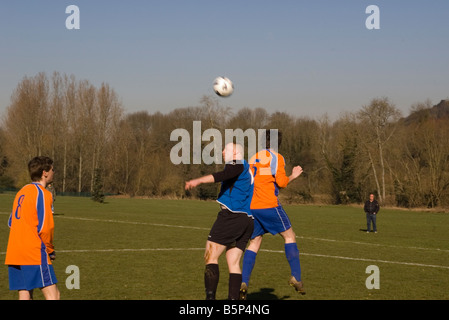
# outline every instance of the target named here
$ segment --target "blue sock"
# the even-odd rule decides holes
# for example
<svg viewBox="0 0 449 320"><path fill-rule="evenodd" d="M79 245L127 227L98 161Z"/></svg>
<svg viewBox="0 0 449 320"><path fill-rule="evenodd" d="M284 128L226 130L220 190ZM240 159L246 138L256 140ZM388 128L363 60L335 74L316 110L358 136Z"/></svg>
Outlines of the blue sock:
<svg viewBox="0 0 449 320"><path fill-rule="evenodd" d="M252 271L254 267L257 253L250 250L246 250L244 256L243 260L242 275L242 282L247 283L245 284L249 285L249 281Z"/></svg>
<svg viewBox="0 0 449 320"><path fill-rule="evenodd" d="M297 281L301 281L301 271L299 255L299 251L296 243L287 243L289 244L285 244L285 254L291 269L291 275L295 277Z"/></svg>

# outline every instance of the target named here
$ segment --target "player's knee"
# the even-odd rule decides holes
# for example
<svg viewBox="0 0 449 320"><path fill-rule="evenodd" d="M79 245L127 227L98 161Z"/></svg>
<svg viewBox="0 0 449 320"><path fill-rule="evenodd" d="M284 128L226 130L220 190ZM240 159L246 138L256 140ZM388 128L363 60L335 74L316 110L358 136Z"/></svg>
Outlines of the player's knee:
<svg viewBox="0 0 449 320"><path fill-rule="evenodd" d="M32 291L24 290L20 290L18 291L19 293L19 300L33 300L33 291L31 290Z"/></svg>
<svg viewBox="0 0 449 320"><path fill-rule="evenodd" d="M204 262L207 266L207 264L216 263L216 261L215 260L211 258L210 253L206 252L205 256L204 257Z"/></svg>
<svg viewBox="0 0 449 320"><path fill-rule="evenodd" d="M220 255L220 254L216 249L213 245L211 245L207 247L205 252L204 257L205 264L218 263L218 259Z"/></svg>
<svg viewBox="0 0 449 320"><path fill-rule="evenodd" d="M248 248L250 250L257 253L260 248L262 241L262 236L259 236L251 240L250 241Z"/></svg>
<svg viewBox="0 0 449 320"><path fill-rule="evenodd" d="M42 289L42 293L44 294L46 300L60 300L60 294L59 290L55 284L48 287L46 287Z"/></svg>
<svg viewBox="0 0 449 320"><path fill-rule="evenodd" d="M292 229L290 229L288 230L282 234L283 237L285 241L285 243L296 243L296 235Z"/></svg>

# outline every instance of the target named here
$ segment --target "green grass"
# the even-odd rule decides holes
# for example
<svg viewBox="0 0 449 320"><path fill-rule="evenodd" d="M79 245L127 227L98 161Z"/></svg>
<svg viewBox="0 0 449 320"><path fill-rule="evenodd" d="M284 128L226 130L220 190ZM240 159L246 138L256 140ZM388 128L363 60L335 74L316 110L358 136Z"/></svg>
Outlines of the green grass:
<svg viewBox="0 0 449 320"><path fill-rule="evenodd" d="M378 217L378 234L365 233L365 217L361 208L341 206L285 206L298 238L303 278L307 292L306 296L299 296L287 284L289 269L283 250L283 242L279 236L266 235L251 278L249 299L325 300L332 299L345 300L420 299L449 299L449 214L382 209ZM95 203L88 198L58 197L55 204L55 244L57 258L54 264L62 299L87 299L202 300L204 296L203 277L204 267L203 256L205 243L209 230L216 218L218 207L214 201L134 199L119 199L107 198L105 204ZM7 219L12 206L13 194L0 194L0 259L4 260L8 236ZM377 265L380 271L380 289L367 289L364 282L368 276L365 272L368 265ZM80 289L67 289L65 283L68 276L65 272L69 265L78 265L80 272ZM17 299L17 293L8 291L7 266L0 267L0 299ZM220 261L221 276L217 294L217 299L226 299L228 278L226 262L223 256ZM42 295L36 291L35 298L42 299Z"/></svg>

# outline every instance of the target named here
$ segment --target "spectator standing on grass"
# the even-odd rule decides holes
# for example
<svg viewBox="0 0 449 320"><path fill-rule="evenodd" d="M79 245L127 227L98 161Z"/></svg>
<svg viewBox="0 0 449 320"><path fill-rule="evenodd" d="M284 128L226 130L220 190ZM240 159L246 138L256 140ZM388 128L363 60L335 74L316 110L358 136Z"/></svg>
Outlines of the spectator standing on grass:
<svg viewBox="0 0 449 320"><path fill-rule="evenodd" d="M55 260L55 253L53 244L54 226L52 208L53 198L51 192L45 188L53 181L54 174L53 161L47 157L40 156L32 159L27 165L32 183L25 185L16 195L8 222L10 230L5 262L8 266L9 280L9 289L18 291L20 300L33 300L33 289L39 288L47 300L59 300L60 294L56 285L57 281L51 261Z"/></svg>
<svg viewBox="0 0 449 320"><path fill-rule="evenodd" d="M369 196L369 200L366 201L364 207L364 212L366 213L367 227L367 233L369 233L371 229L371 225L372 223L374 233L377 233L377 229L376 218L378 213L380 209L380 207L377 201L374 197L374 194L371 193Z"/></svg>

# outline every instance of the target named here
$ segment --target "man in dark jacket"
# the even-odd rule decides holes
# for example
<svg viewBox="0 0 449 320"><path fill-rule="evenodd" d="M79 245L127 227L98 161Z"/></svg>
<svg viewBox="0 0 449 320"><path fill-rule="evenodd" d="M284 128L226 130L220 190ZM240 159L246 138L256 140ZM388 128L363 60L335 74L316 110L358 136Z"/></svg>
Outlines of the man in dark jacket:
<svg viewBox="0 0 449 320"><path fill-rule="evenodd" d="M374 198L374 194L370 194L369 198L370 199L366 201L364 206L364 210L366 214L367 224L367 233L369 233L371 229L371 223L372 221L373 229L374 233L377 233L376 218L377 214L379 211L380 207L378 203Z"/></svg>

